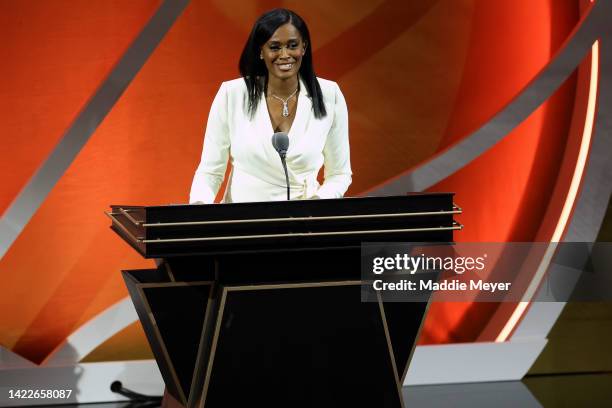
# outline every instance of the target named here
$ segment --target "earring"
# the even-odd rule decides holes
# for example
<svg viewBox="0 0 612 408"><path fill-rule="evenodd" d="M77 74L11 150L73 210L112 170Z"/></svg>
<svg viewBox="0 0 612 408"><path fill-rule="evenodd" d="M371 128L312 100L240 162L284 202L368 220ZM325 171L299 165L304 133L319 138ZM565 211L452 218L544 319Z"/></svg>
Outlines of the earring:
<svg viewBox="0 0 612 408"><path fill-rule="evenodd" d="M264 60L263 59L263 54L260 54L260 59Z"/></svg>

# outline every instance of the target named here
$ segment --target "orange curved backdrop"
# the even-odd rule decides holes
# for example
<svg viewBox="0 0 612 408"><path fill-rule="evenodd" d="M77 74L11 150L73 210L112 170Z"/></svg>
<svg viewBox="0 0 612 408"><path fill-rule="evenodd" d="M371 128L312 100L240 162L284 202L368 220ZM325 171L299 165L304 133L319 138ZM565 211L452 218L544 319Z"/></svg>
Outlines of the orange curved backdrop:
<svg viewBox="0 0 612 408"><path fill-rule="evenodd" d="M0 300L0 344L39 364L75 329L127 295L118 271L151 266L112 233L103 214L110 203L161 204L185 202L202 145L203 128L211 101L221 81L237 77L237 60L253 20L263 11L279 6L295 9L309 23L317 75L339 82L349 104L354 181L348 195L356 195L417 166L473 132L507 105L549 62L581 18L577 1L538 0L338 1L330 2L193 0L185 10L0 262L1 295ZM0 127L3 140L2 182L0 189L0 213L9 206L162 1L59 1L44 3L29 1L0 3L0 34L14 41L0 43L0 51L10 56L0 68L3 77L15 79L1 85ZM566 147L579 83L573 75L556 94L502 142L461 171L431 189L457 191L457 202L464 208L466 229L455 236L460 241L534 240L542 212L547 208ZM421 342L432 343L476 340L494 309L457 304L433 306ZM132 328L119 334L110 347L118 349L142 342L142 333Z"/></svg>

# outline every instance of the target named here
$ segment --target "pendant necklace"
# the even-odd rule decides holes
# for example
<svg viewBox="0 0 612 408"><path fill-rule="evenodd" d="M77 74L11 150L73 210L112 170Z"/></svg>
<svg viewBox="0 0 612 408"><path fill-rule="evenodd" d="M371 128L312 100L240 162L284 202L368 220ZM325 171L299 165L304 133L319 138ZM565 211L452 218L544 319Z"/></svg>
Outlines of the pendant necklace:
<svg viewBox="0 0 612 408"><path fill-rule="evenodd" d="M271 94L272 97L282 102L283 105L282 114L283 117L289 117L288 101L296 95L299 89L299 86L290 96L285 99L283 99L273 94Z"/></svg>

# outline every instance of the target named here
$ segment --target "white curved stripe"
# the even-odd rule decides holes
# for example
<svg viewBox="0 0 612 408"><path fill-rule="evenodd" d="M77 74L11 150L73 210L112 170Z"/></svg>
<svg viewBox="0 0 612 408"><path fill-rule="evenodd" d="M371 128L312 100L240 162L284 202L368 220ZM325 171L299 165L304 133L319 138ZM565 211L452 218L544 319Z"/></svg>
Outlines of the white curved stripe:
<svg viewBox="0 0 612 408"><path fill-rule="evenodd" d="M36 367L36 364L35 364L9 349L0 345L0 370L4 370L25 368L29 368Z"/></svg>
<svg viewBox="0 0 612 408"><path fill-rule="evenodd" d="M81 326L75 331L44 360L41 365L46 366L53 366L71 364L76 364L111 337L139 319L129 296L125 298L111 306Z"/></svg>
<svg viewBox="0 0 612 408"><path fill-rule="evenodd" d="M500 342L506 341L511 333L514 329L526 310L539 286L544 275L547 270L552 259L558 243L562 237L570 217L583 177L591 144L595 114L598 79L599 51L599 40L592 45L591 60L591 71L586 115L581 144L575 169L563 208L549 246L526 292L524 297L527 301L520 302L515 309L498 336L495 341Z"/></svg>

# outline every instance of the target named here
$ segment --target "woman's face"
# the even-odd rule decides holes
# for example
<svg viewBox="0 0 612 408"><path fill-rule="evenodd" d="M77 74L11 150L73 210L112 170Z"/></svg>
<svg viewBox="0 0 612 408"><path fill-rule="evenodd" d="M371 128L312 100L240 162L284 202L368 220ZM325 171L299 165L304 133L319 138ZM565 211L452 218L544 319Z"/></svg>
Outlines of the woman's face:
<svg viewBox="0 0 612 408"><path fill-rule="evenodd" d="M289 22L279 27L262 47L260 57L264 60L269 76L281 79L288 79L297 75L301 65L301 61L306 49L307 44L303 40L300 33L296 27Z"/></svg>

